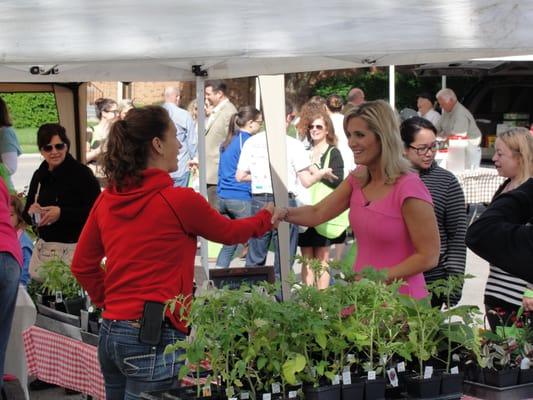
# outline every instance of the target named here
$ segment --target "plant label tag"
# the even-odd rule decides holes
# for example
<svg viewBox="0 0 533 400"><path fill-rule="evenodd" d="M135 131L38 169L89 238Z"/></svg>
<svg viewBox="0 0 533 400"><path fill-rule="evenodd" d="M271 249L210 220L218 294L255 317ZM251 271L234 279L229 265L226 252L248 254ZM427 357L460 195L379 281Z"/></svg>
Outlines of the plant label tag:
<svg viewBox="0 0 533 400"><path fill-rule="evenodd" d="M212 393L211 392L211 387L209 386L204 386L202 389L202 393L203 397L211 397Z"/></svg>
<svg viewBox="0 0 533 400"><path fill-rule="evenodd" d="M367 380L376 380L376 372L374 371L368 371L367 378Z"/></svg>
<svg viewBox="0 0 533 400"><path fill-rule="evenodd" d="M347 354L347 362L350 363L350 364L355 362L355 355L350 353L351 354Z"/></svg>
<svg viewBox="0 0 533 400"><path fill-rule="evenodd" d="M387 374L390 382L393 387L398 387L398 376L395 369L393 368L392 368L387 371Z"/></svg>
<svg viewBox="0 0 533 400"><path fill-rule="evenodd" d="M277 394L281 392L281 385L278 383L276 382L272 384L272 392L273 394Z"/></svg>
<svg viewBox="0 0 533 400"><path fill-rule="evenodd" d="M433 373L433 367L431 366L426 366L424 372L424 379L430 379L432 377Z"/></svg>
<svg viewBox="0 0 533 400"><path fill-rule="evenodd" d="M351 380L351 375L350 371L344 371L342 374L342 378L343 384L348 385L352 383Z"/></svg>
<svg viewBox="0 0 533 400"><path fill-rule="evenodd" d="M520 365L520 369L525 370L530 368L531 363L529 358L525 357L524 357L521 362Z"/></svg>
<svg viewBox="0 0 533 400"><path fill-rule="evenodd" d="M397 364L397 369L398 373L405 372L405 363L402 361Z"/></svg>
<svg viewBox="0 0 533 400"><path fill-rule="evenodd" d="M459 374L459 369L456 365L454 368L453 366L450 370L450 373L453 374Z"/></svg>
<svg viewBox="0 0 533 400"><path fill-rule="evenodd" d="M240 396L241 400L248 400L250 398L249 393L250 392L244 391L240 393Z"/></svg>
<svg viewBox="0 0 533 400"><path fill-rule="evenodd" d="M262 398L262 400L271 400L271 393L263 393Z"/></svg>
<svg viewBox="0 0 533 400"><path fill-rule="evenodd" d="M335 374L332 380L332 385L336 385L340 384L340 377L337 373L336 376Z"/></svg>
<svg viewBox="0 0 533 400"><path fill-rule="evenodd" d="M62 293L61 291L57 291L55 294L55 302L58 303L62 303L63 301Z"/></svg>
<svg viewBox="0 0 533 400"><path fill-rule="evenodd" d="M293 399L298 397L297 396L298 392L293 390L294 391L289 391L288 396L289 399Z"/></svg>

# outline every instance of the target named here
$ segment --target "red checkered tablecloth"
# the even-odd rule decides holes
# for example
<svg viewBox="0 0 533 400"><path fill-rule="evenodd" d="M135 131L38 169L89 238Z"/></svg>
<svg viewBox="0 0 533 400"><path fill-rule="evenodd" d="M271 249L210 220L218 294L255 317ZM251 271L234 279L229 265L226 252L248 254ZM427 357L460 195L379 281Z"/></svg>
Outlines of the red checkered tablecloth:
<svg viewBox="0 0 533 400"><path fill-rule="evenodd" d="M44 381L81 392L92 396L97 399L105 399L104 383L97 355L96 347L38 327L32 326L23 332L23 337L29 373Z"/></svg>

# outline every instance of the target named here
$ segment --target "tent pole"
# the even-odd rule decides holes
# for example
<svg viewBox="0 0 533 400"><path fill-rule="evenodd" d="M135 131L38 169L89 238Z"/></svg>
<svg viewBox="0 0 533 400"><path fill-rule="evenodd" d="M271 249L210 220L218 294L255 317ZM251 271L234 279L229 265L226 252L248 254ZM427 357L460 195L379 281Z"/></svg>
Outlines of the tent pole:
<svg viewBox="0 0 533 400"><path fill-rule="evenodd" d="M205 134L205 113L204 104L205 100L204 96L205 82L205 78L207 75L207 71L201 69L201 66L193 66L193 72L196 76L196 89L198 126L198 146L199 168L199 186L201 195L207 199L207 193L206 172L205 167L207 163L206 157ZM201 264L204 270L206 279L209 279L208 243L205 238L200 238L201 244L200 248Z"/></svg>
<svg viewBox="0 0 533 400"><path fill-rule="evenodd" d="M389 65L389 103L394 110L395 106L395 65Z"/></svg>
<svg viewBox="0 0 533 400"><path fill-rule="evenodd" d="M441 88L443 89L447 87L447 82L446 78L447 78L444 74L441 78Z"/></svg>
<svg viewBox="0 0 533 400"><path fill-rule="evenodd" d="M267 128L266 132L268 155L270 166L274 199L276 207L288 207L287 170L287 153L285 135L286 137L285 98L285 94L284 75L279 75L271 76L261 75L259 80L265 125ZM282 293L283 299L286 300L290 298L290 289L288 285L289 272L290 268L289 249L289 224L285 223L281 223L278 228L278 246L280 261Z"/></svg>

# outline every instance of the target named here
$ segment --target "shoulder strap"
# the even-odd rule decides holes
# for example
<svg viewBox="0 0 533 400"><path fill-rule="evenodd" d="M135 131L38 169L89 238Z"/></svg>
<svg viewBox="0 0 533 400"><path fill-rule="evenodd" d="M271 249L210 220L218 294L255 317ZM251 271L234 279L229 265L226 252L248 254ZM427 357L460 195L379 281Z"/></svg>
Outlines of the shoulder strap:
<svg viewBox="0 0 533 400"><path fill-rule="evenodd" d="M328 167L329 165L330 160L330 156L331 152L334 147L335 146L329 145L328 149L326 150L324 162L322 165L322 168Z"/></svg>

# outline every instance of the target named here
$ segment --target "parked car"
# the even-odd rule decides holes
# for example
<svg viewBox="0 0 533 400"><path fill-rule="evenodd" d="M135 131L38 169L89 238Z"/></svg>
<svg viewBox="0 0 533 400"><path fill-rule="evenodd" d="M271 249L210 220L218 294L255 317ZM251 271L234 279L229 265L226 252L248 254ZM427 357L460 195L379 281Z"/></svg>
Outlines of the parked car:
<svg viewBox="0 0 533 400"><path fill-rule="evenodd" d="M418 77L437 76L462 76L479 77L479 82L472 87L460 101L466 107L472 112L481 131L483 136L481 144L483 159L490 159L494 152L494 140L497 132L513 126L522 126L530 128L533 121L533 62L504 61L468 61L448 63L426 64L414 69Z"/></svg>

